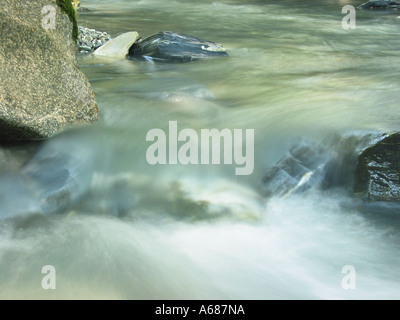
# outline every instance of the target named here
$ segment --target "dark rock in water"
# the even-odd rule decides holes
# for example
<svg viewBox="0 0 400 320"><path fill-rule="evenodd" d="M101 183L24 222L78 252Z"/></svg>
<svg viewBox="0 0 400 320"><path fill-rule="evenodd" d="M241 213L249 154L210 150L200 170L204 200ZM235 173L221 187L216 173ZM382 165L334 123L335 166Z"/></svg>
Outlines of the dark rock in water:
<svg viewBox="0 0 400 320"><path fill-rule="evenodd" d="M354 192L364 200L377 201L391 201L400 202L400 133L396 133L386 137L371 147L365 150L359 157L355 177Z"/></svg>
<svg viewBox="0 0 400 320"><path fill-rule="evenodd" d="M325 173L324 180L321 185L321 188L325 190L336 187L343 188L351 194L353 193L354 175L358 158L361 153L367 148L373 145L378 141L382 139L382 134L372 133L367 134L365 133L349 133L351 134L339 135L335 135L323 144L329 146L331 158L325 167Z"/></svg>
<svg viewBox="0 0 400 320"><path fill-rule="evenodd" d="M359 6L360 9L395 9L400 8L400 3L399 1L383 0L371 0Z"/></svg>
<svg viewBox="0 0 400 320"><path fill-rule="evenodd" d="M162 62L187 62L214 57L219 57L228 56L226 50L220 45L210 41L202 40L192 36L168 31L162 31L148 38L133 44L129 51L129 57L141 59L149 59Z"/></svg>
<svg viewBox="0 0 400 320"><path fill-rule="evenodd" d="M285 197L300 190L304 191L312 186L319 185L323 179L324 173L324 168L330 159L329 152L322 147L316 144L304 140L302 143L292 148L289 152L289 154L279 161L264 177L262 181L262 192L266 197L274 196Z"/></svg>
<svg viewBox="0 0 400 320"><path fill-rule="evenodd" d="M346 190L351 194L353 194L354 174L359 156L364 150L373 145L378 141L382 139L383 135L371 134L352 134L341 136L334 136L325 141L324 146L308 141L303 141L299 143L290 150L287 156L280 160L264 177L262 184L262 193L267 196L277 196L284 197L297 192L301 192L311 188L318 188L324 190L335 188L340 188Z"/></svg>
<svg viewBox="0 0 400 320"><path fill-rule="evenodd" d="M390 134L374 134L358 135L336 138L328 144L326 148L310 142L302 142L290 150L289 154L279 161L263 178L261 191L266 197L274 196L283 197L312 188L318 188L324 190L338 187L342 190L347 190L352 199L351 209L355 209L361 212L376 215L396 216L400 211L400 133Z"/></svg>

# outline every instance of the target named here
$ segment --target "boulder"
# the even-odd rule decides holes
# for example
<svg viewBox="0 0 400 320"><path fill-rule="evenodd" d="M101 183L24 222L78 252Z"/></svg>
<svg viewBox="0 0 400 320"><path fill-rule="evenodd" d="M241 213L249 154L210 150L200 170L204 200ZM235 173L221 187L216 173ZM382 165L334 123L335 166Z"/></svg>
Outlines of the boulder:
<svg viewBox="0 0 400 320"><path fill-rule="evenodd" d="M207 58L228 56L225 48L218 44L213 42L200 39L189 35L167 31L163 31L133 44L129 51L129 56L132 58L163 62L188 62Z"/></svg>
<svg viewBox="0 0 400 320"><path fill-rule="evenodd" d="M76 41L78 27L76 23L75 12L69 0L48 0L26 1L3 0L0 7L0 70L0 125L2 129L0 137L1 142L18 140L39 139L52 136L68 126L94 122L98 117L98 109L94 94L88 81L84 74L79 70L76 57L77 50ZM51 24L52 12L55 12L54 25Z"/></svg>
<svg viewBox="0 0 400 320"><path fill-rule="evenodd" d="M377 201L400 202L400 133L396 133L387 136L372 146L362 152L358 159L355 176L354 191L361 199L369 201Z"/></svg>

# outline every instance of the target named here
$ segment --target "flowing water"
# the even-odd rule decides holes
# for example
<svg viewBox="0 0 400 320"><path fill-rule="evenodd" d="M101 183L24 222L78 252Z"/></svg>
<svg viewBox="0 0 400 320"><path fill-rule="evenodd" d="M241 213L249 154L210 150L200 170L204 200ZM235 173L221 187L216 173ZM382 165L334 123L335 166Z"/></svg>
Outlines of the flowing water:
<svg viewBox="0 0 400 320"><path fill-rule="evenodd" d="M37 215L18 222L3 222L0 227L0 298L233 299L353 299L400 298L400 230L397 222L373 218L357 212L345 190L315 190L291 197L264 199L258 192L263 175L301 138L320 143L338 135L399 130L400 12L357 12L357 30L343 30L341 7L347 4L360 5L349 1L319 1L159 0L127 1L84 0L82 5L90 10L79 14L80 25L108 32L113 36L135 30L145 37L162 30L181 32L223 44L230 57L184 64L153 64L147 61L103 60L89 56L79 56L79 64L93 86L101 111L101 120L93 127L72 131L50 141L51 145L63 155L71 155L83 165L82 184L89 189L83 201L68 212L43 218ZM249 176L235 176L235 165L150 165L146 162L147 132L155 127L167 130L170 120L178 121L178 129L191 128L197 131L203 128L255 129L255 171ZM43 290L41 286L43 265L53 265L56 270L56 290ZM354 266L356 273L356 290L344 290L342 268L347 265ZM24 198L15 194L15 202L23 202Z"/></svg>

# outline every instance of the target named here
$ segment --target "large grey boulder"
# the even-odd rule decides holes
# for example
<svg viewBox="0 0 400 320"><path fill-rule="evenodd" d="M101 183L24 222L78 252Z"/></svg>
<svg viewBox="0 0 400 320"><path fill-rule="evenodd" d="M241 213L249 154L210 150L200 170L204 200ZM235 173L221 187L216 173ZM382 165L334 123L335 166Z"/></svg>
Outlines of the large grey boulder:
<svg viewBox="0 0 400 320"><path fill-rule="evenodd" d="M76 41L77 27L72 6L68 0L40 0L30 1L2 0L0 8L0 122L1 131L0 141L10 141L22 139L31 139L44 138L52 136L67 126L93 122L98 119L98 109L93 91L85 75L79 70L76 57L77 50ZM55 10L55 29L47 28L50 20L42 21L51 12L42 9L46 6L52 6Z"/></svg>

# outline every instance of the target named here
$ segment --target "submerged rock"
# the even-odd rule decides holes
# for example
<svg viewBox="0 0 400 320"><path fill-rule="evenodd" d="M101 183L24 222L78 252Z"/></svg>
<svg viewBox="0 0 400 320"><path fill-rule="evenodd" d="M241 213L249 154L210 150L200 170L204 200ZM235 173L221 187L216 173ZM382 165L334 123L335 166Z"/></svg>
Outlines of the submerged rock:
<svg viewBox="0 0 400 320"><path fill-rule="evenodd" d="M10 141L46 138L52 136L66 127L73 125L95 122L98 117L98 109L94 94L88 81L84 74L79 70L76 57L76 41L74 37L76 24L72 22L75 12L70 2L39 0L34 2L28 1L3 0L0 7L1 30L0 35L0 123L2 130L0 137L1 142ZM56 17L55 30L42 21L45 16L40 9L51 4L55 10ZM65 13L67 3L73 12ZM57 5L62 2L63 6Z"/></svg>
<svg viewBox="0 0 400 320"><path fill-rule="evenodd" d="M90 185L94 173L96 160L98 156L95 146L90 147L90 142L86 142L84 137L77 137L73 134L65 134L56 137L45 143L38 151L21 169L21 173L30 186L35 192L40 204L41 212L45 214L49 214L63 211L70 208L78 202L89 190ZM80 141L73 138L80 138Z"/></svg>
<svg viewBox="0 0 400 320"><path fill-rule="evenodd" d="M80 130L76 132L66 132L43 143L29 159L18 169L11 171L0 172L0 201L2 205L0 209L0 220L17 216L26 216L37 213L45 215L63 212L74 207L88 194L95 170L107 159L107 155L101 153L101 149L96 146L90 139L86 140L85 135L80 135Z"/></svg>
<svg viewBox="0 0 400 320"><path fill-rule="evenodd" d="M400 202L400 133L395 133L383 139L364 151L359 157L355 176L354 193L364 200L373 201L379 201Z"/></svg>
<svg viewBox="0 0 400 320"><path fill-rule="evenodd" d="M206 41L189 35L177 33L169 31L163 31L141 41L137 41L129 50L129 55L131 58L144 59L162 62L188 62L201 59L228 56L226 49L220 45L210 41Z"/></svg>
<svg viewBox="0 0 400 320"><path fill-rule="evenodd" d="M174 217L180 220L189 220L193 221L208 220L224 218L236 220L255 221L262 217L265 204L264 199L254 190L249 186L220 178L213 179L211 184L210 179L204 180L198 177L181 177L159 176L156 182L152 176L136 173L127 172L116 175L106 176L96 173L92 185L92 192L84 203L80 204L85 210L100 213L110 214L120 217L127 217L135 219L155 219L159 221L164 217Z"/></svg>
<svg viewBox="0 0 400 320"><path fill-rule="evenodd" d="M371 0L359 6L360 9L395 9L400 8L400 1L382 0Z"/></svg>
<svg viewBox="0 0 400 320"><path fill-rule="evenodd" d="M352 208L364 213L376 214L397 215L400 211L400 133L390 134L370 134L342 137L323 146L307 142L302 142L291 149L289 153L274 166L269 171L264 177L262 181L261 193L267 197L275 196L284 197L313 188L321 190L326 190L338 187L342 190L346 190L352 199Z"/></svg>
<svg viewBox="0 0 400 320"><path fill-rule="evenodd" d="M330 155L328 151L319 145L308 141L303 141L289 150L289 153L283 158L263 177L261 190L262 194L268 197L272 196L285 197L297 192L306 190L313 186L319 185L323 179L325 173L324 169L330 159Z"/></svg>
<svg viewBox="0 0 400 320"><path fill-rule="evenodd" d="M12 218L20 216L24 216L34 214L41 213L40 202L33 189L29 187L28 181L22 175L9 173L4 173L0 175L0 220L7 218Z"/></svg>

